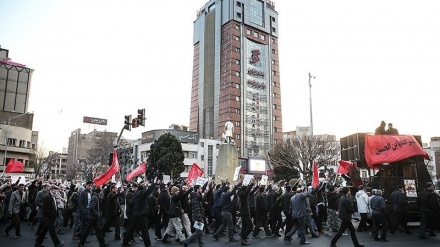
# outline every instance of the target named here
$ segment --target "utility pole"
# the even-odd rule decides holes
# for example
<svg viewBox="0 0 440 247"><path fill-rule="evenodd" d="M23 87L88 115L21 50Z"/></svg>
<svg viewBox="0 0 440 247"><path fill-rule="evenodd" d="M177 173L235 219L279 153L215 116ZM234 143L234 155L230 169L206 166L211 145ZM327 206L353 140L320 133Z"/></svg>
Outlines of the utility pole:
<svg viewBox="0 0 440 247"><path fill-rule="evenodd" d="M312 95L311 90L312 86L311 83L311 79L316 79L316 77L311 75L310 71L309 74L309 90L310 106L310 130L312 138L313 136L313 124L312 107Z"/></svg>

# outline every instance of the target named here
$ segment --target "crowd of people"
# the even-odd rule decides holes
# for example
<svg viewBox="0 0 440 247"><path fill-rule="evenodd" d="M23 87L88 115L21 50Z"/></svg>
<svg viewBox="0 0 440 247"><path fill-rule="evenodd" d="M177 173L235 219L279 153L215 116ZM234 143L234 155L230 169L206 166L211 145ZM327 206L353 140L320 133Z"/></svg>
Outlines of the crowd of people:
<svg viewBox="0 0 440 247"><path fill-rule="evenodd" d="M284 181L270 182L265 186L253 178L245 184L241 180L231 183L222 179L218 184L211 180L202 185L189 183L183 179L167 183L157 180L138 183L117 184L109 182L102 186L95 186L92 181L66 186L59 181L42 181L37 179L31 182L4 180L0 186L0 218L6 237L14 228L16 239L21 237L20 226L25 220L35 231L36 240L34 246L41 247L48 231L54 245L58 247L65 244L58 239L58 234L66 234L71 231L73 241L78 241L78 246L83 247L91 233L96 235L100 247L109 246L105 241L106 234L110 234L124 246L131 246L137 234L147 247L152 245L148 229L153 229L156 239L167 245L173 237L185 247L195 242L199 247L204 246L204 236L210 233L215 241L225 237L230 242L237 242L242 245L251 245L250 239L260 239L260 229L264 231L265 238L276 238L283 237L285 241L291 242L295 234L298 234L300 244L309 244L310 238L317 238L322 235L333 236L329 246L334 247L341 236L350 234L355 247L362 247L356 236L356 232L369 232L375 241L388 242L388 235L395 235L398 228L403 228L406 234L412 234L407 225L407 200L404 186L400 186L390 195L394 215L390 218L381 190L375 190L362 186L357 187L352 186L342 187L324 181L313 187L299 179L294 184ZM418 238L423 239L436 235L435 231L439 226L439 201L431 182L418 195L418 206L421 212L421 219ZM353 224L352 217L356 210L360 215L360 221L356 230Z"/></svg>

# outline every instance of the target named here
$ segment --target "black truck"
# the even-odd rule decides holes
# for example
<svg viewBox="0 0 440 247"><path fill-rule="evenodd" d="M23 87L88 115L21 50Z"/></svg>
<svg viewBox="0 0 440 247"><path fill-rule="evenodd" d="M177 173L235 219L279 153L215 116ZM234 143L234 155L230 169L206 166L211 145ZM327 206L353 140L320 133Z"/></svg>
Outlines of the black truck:
<svg viewBox="0 0 440 247"><path fill-rule="evenodd" d="M417 195L417 191L421 190L427 182L432 182L431 178L428 172L427 167L422 156L413 156L398 161L381 163L372 167L367 165L365 154L365 137L366 133L358 133L347 136L340 139L341 149L341 160L352 161L360 170L367 169L369 177L362 178L365 185L374 189L381 189L383 192L383 196L387 203L387 211L392 213L391 197L391 193L396 189L398 185L402 185L406 187L409 205L408 210L409 221L415 222L420 220L419 210L416 203ZM420 136L414 136L420 146L422 145Z"/></svg>

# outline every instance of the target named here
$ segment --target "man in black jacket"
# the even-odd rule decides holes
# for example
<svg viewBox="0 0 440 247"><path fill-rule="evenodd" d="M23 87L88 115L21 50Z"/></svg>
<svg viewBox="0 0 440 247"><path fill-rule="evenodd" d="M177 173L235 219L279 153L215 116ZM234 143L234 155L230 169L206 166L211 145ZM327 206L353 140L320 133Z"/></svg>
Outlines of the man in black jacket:
<svg viewBox="0 0 440 247"><path fill-rule="evenodd" d="M88 212L88 221L87 226L83 232L81 239L78 245L78 247L84 247L84 245L88 236L92 229L93 228L97 237L99 243L99 247L105 247L109 245L110 244L105 243L104 235L101 228L99 224L100 212L100 205L98 196L101 191L100 187L96 188L92 197L91 200Z"/></svg>
<svg viewBox="0 0 440 247"><path fill-rule="evenodd" d="M35 247L43 247L42 244L48 231L51 237L53 243L55 247L59 247L64 246L64 243L59 240L56 233L55 226L55 222L57 218L57 207L56 203L55 196L59 189L56 185L52 185L49 190L49 192L43 199L43 217L44 225L35 242Z"/></svg>
<svg viewBox="0 0 440 247"><path fill-rule="evenodd" d="M254 178L252 178L250 184L246 186L242 186L238 192L239 199L240 203L240 214L242 222L242 227L240 235L241 239L241 244L244 245L250 245L250 244L247 240L248 235L250 234L253 228L253 225L250 214L250 210L248 200L248 195L251 191L254 185Z"/></svg>
<svg viewBox="0 0 440 247"><path fill-rule="evenodd" d="M80 196L78 202L78 207L77 212L81 217L81 231L82 233L85 229L87 225L88 219L88 212L92 195L91 190L93 183L93 181L87 181L85 188L80 194Z"/></svg>
<svg viewBox="0 0 440 247"><path fill-rule="evenodd" d="M192 219L194 223L200 226L203 224L204 213L202 197L202 190L200 185L196 185L195 187L194 185L194 190L190 195L191 203L192 215ZM184 240L182 242L184 247L187 247L190 242L197 238L198 243L199 247L203 247L204 246L203 239L204 241L203 234L203 229L198 229L196 228L194 233L190 236Z"/></svg>
<svg viewBox="0 0 440 247"><path fill-rule="evenodd" d="M159 194L160 213L161 222L160 225L160 229L165 228L168 226L169 220L170 199L170 197L169 188L166 186L164 186L161 191L160 196Z"/></svg>
<svg viewBox="0 0 440 247"><path fill-rule="evenodd" d="M363 247L364 245L359 244L359 243L356 236L355 229L351 221L352 219L352 214L354 213L354 209L350 200L349 201L350 191L348 187L343 187L341 191L342 191L342 195L343 194L339 200L339 207L338 205L339 218L342 220L340 228L336 234L331 241L330 247L336 247L336 243L345 231L347 229L349 229L351 236L352 241L355 247Z"/></svg>
<svg viewBox="0 0 440 247"><path fill-rule="evenodd" d="M292 197L294 194L295 193L291 191L292 189L293 188L289 185L287 185L284 193L281 195L280 200L280 204L282 208L284 215L286 216L285 219L284 223L283 223L285 226L284 236L286 237L288 233L289 233L293 226L293 222L291 217L288 217L291 215L290 210L290 201Z"/></svg>
<svg viewBox="0 0 440 247"><path fill-rule="evenodd" d="M117 188L115 184L112 184L110 188L110 192L107 197L106 204L106 216L105 214L106 219L105 223L102 228L105 229L109 229L112 222L115 228L115 235L114 233L115 240L121 240L120 235L120 225L119 223L120 217L119 218L120 213L120 207L119 198L121 191Z"/></svg>
<svg viewBox="0 0 440 247"><path fill-rule="evenodd" d="M395 231L399 226L400 225L405 230L406 234L411 234L410 230L408 229L407 222L407 207L408 203L403 185L399 185L395 191L391 193L391 201L393 206L394 216L393 220L393 224L389 233L393 236L396 236Z"/></svg>
<svg viewBox="0 0 440 247"><path fill-rule="evenodd" d="M253 233L253 238L259 238L258 236L261 226L262 226L265 232L267 238L268 237L272 237L271 231L270 231L268 223L268 209L267 202L265 194L265 188L266 187L262 186L258 188L258 193L256 196L256 214L255 221L256 221Z"/></svg>
<svg viewBox="0 0 440 247"><path fill-rule="evenodd" d="M146 191L144 188L144 185L139 185L138 189L135 193L133 199L133 210L134 224L127 229L126 233L122 236L132 236L135 229L139 229L141 231L141 235L144 242L145 247L151 246L151 242L148 231L148 217L149 209L148 196L152 193L159 188L159 184L151 184ZM123 237L123 246L132 246L129 243L129 238ZM149 185L146 181L145 186Z"/></svg>
<svg viewBox="0 0 440 247"><path fill-rule="evenodd" d="M229 186L225 186L225 191L222 195L221 197L222 209L221 216L222 214L222 224L219 228L214 234L213 236L217 241L219 238L219 236L227 226L228 228L228 232L229 242L238 242L238 240L233 238L233 224L231 210L231 196L234 195L239 186L241 186L242 182L240 181L233 189L232 191L229 191Z"/></svg>
<svg viewBox="0 0 440 247"><path fill-rule="evenodd" d="M432 183L428 182L425 186L424 190L418 194L417 204L420 209L421 214L421 218L419 230L419 239L428 239L425 235L425 230L429 225L430 231L430 236L435 236L434 230L439 226L439 219L438 215L439 211L439 203L437 195L434 191L434 187Z"/></svg>
<svg viewBox="0 0 440 247"><path fill-rule="evenodd" d="M181 218L180 218L183 212L181 201L184 191L179 190L179 188L175 186L174 185L171 189L171 199L169 215L170 219L169 218L169 223L166 229L165 234L162 240L164 244L165 243L171 243L168 239L171 233L175 230L177 237L176 241L180 240L181 241L185 239L184 235L182 233L182 227ZM191 190L192 192L192 187Z"/></svg>

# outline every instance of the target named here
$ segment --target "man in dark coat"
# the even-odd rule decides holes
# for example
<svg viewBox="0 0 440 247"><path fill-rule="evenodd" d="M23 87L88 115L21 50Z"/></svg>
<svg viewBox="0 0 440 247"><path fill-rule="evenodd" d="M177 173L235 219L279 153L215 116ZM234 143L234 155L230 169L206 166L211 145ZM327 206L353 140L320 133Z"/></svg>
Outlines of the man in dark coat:
<svg viewBox="0 0 440 247"><path fill-rule="evenodd" d="M390 235L395 236L395 232L399 225L405 230L406 234L411 234L411 232L408 227L407 224L407 214L408 208L407 210L408 202L406 196L404 187L403 185L399 185L397 189L393 192L391 194L391 200L393 207L394 214L393 223L389 233Z"/></svg>
<svg viewBox="0 0 440 247"><path fill-rule="evenodd" d="M440 206L439 205L439 201L434 189L433 183L429 182L425 185L425 189L418 194L417 204L420 209L421 214L421 218L419 230L419 239L428 239L425 235L425 230L429 225L430 231L430 236L435 236L434 229L437 229L439 225L439 217L438 215Z"/></svg>
<svg viewBox="0 0 440 247"><path fill-rule="evenodd" d="M195 187L194 185L194 191L190 193L191 205L192 215L192 219L194 223L200 226L203 224L204 213L202 197L202 190L200 185L196 185ZM195 239L197 239L199 247L203 247L204 246L203 229L198 229L196 228L194 233L190 236L182 241L184 247L187 247L189 243Z"/></svg>
<svg viewBox="0 0 440 247"><path fill-rule="evenodd" d="M51 237L53 243L55 247L59 247L64 246L64 243L59 241L55 228L55 222L57 218L57 207L56 203L55 196L59 189L56 185L52 185L49 190L49 192L43 199L43 217L44 225L35 242L35 247L42 247L42 244L48 231Z"/></svg>
<svg viewBox="0 0 440 247"><path fill-rule="evenodd" d="M42 187L44 188L38 192L35 201L35 203L38 208L36 218L39 223L39 225L38 227L35 235L38 236L39 232L40 233L44 226L43 215L43 200L44 198L49 192L50 185L48 184L44 184ZM34 227L34 222L32 222L32 227Z"/></svg>
<svg viewBox="0 0 440 247"><path fill-rule="evenodd" d="M241 239L241 244L244 245L250 245L250 244L247 240L248 235L250 234L253 228L253 224L251 218L249 205L248 200L248 196L252 189L255 184L254 183L254 178L252 178L251 183L246 186L242 186L238 192L239 199L240 203L240 214L242 222L242 227L240 235Z"/></svg>
<svg viewBox="0 0 440 247"><path fill-rule="evenodd" d="M107 197L106 204L107 202L106 212L106 216L105 214L106 219L105 223L102 228L105 229L109 229L110 225L113 224L115 228L115 235L114 233L115 240L121 240L120 235L120 224L119 226L120 219L119 214L120 216L120 209L119 198L121 190L120 192L114 183L113 185L110 186L110 192Z"/></svg>
<svg viewBox="0 0 440 247"><path fill-rule="evenodd" d="M291 191L292 189L293 188L289 185L287 185L285 189L285 191L281 196L279 200L279 205L281 205L282 209L283 212L286 217L284 222L285 228L284 235L285 237L292 228L293 225L292 218L287 216L291 215L290 214L290 203L291 197L295 194Z"/></svg>
<svg viewBox="0 0 440 247"><path fill-rule="evenodd" d="M266 198L264 192L265 188L266 187L263 186L259 187L257 196L255 197L256 203L256 217L255 219L256 221L253 233L253 238L258 238L258 236L261 226L263 226L266 236L267 237L272 237L271 232L268 225L268 208Z"/></svg>
<svg viewBox="0 0 440 247"><path fill-rule="evenodd" d="M375 196L371 197L370 201L370 205L372 213L373 224L372 235L375 241L378 241L387 242L386 235L388 228L389 224L388 226L387 220L385 216L386 206L384 198L382 196L382 191L378 189L379 190L376 190ZM378 234L379 227L380 225L382 230L381 234L381 237L379 238Z"/></svg>
<svg viewBox="0 0 440 247"><path fill-rule="evenodd" d="M148 186L148 182L146 182L145 185L139 185L138 189L135 193L133 199L133 210L134 224L128 228L126 232L123 236L124 236L123 240L123 246L132 246L128 243L130 239L125 237L126 236L132 236L135 229L141 230L141 236L144 242L145 247L151 246L151 242L148 231L148 217L149 209L148 196L152 193L159 188L159 184L151 184L146 190L144 186Z"/></svg>
<svg viewBox="0 0 440 247"><path fill-rule="evenodd" d="M359 243L356 236L355 229L351 221L352 219L352 214L354 213L354 209L350 200L349 201L350 192L349 188L345 187L343 187L341 191L343 195L340 197L339 202L338 210L339 214L339 218L342 220L341 225L338 231L331 241L330 247L336 247L336 243L338 240L347 229L349 229L351 236L352 241L355 247L363 247L364 245L359 244Z"/></svg>
<svg viewBox="0 0 440 247"><path fill-rule="evenodd" d="M90 206L90 202L92 197L92 193L91 190L93 183L93 181L88 181L86 184L85 190L83 190L80 194L80 196L78 202L78 208L77 213L80 214L81 220L81 231L84 231L87 225L88 219L88 211Z"/></svg>
<svg viewBox="0 0 440 247"><path fill-rule="evenodd" d="M80 242L79 241L78 247L84 247L84 245L88 236L92 229L93 228L97 237L99 243L99 247L105 247L109 245L108 243L105 243L104 235L100 226L99 221L101 210L98 196L101 191L100 187L96 188L91 199L91 200L88 212L88 221L87 226L83 232Z"/></svg>
<svg viewBox="0 0 440 247"><path fill-rule="evenodd" d="M170 197L169 188L166 186L164 186L161 191L160 196L159 194L160 213L161 220L160 229L165 228L168 226L169 220L170 199Z"/></svg>
<svg viewBox="0 0 440 247"><path fill-rule="evenodd" d="M231 190L233 191L229 191L229 186L225 186L225 192L221 195L222 210L221 214L222 218L222 224L213 235L213 236L217 241L219 238L219 236L227 226L228 228L228 232L229 242L238 242L238 240L233 238L233 224L231 210L232 203L231 200L231 196L234 195L239 186L241 186L241 182L238 182L240 183Z"/></svg>
<svg viewBox="0 0 440 247"><path fill-rule="evenodd" d="M296 194L292 196L290 206L290 214L292 218L293 225L291 230L289 231L284 239L290 242L293 235L298 230L298 235L300 239L300 244L308 244L305 237L305 216L310 213L307 210L307 198L311 195L308 190L305 194L302 187L298 187Z"/></svg>

